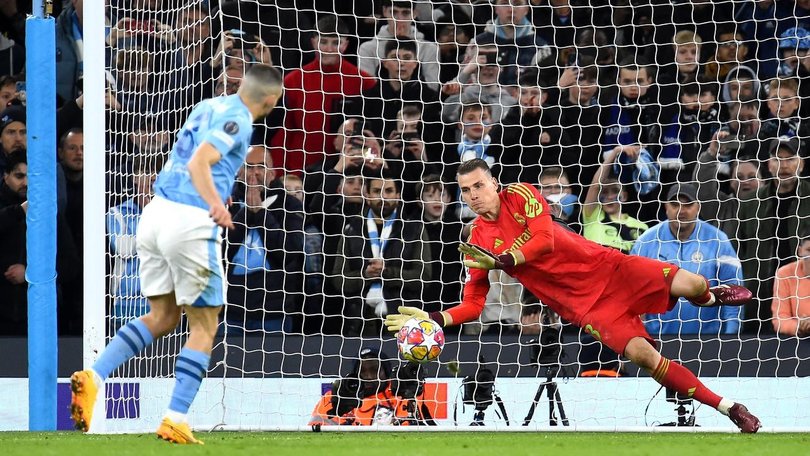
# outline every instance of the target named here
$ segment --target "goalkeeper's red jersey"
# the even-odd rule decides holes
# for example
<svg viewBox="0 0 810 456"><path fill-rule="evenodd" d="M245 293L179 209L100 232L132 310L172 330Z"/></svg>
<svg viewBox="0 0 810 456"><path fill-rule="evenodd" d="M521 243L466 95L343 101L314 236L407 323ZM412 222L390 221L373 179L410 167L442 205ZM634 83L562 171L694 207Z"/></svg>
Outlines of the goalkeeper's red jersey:
<svg viewBox="0 0 810 456"><path fill-rule="evenodd" d="M519 280L529 291L567 320L579 325L583 316L593 307L609 286L616 286L614 272L627 256L617 250L605 247L588 240L552 220L548 204L536 188L528 184L512 184L500 193L501 207L497 221L488 221L479 216L473 223L469 242L497 255L519 249L526 259L525 263L505 270L513 277ZM455 325L476 319L482 312L489 287L488 271L469 268L462 303L448 311Z"/></svg>

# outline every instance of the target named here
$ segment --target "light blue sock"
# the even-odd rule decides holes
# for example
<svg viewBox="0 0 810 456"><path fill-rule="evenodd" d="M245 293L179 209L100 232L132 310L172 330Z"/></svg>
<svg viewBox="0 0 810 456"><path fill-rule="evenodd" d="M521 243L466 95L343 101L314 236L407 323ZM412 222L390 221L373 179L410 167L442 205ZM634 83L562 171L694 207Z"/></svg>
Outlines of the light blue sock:
<svg viewBox="0 0 810 456"><path fill-rule="evenodd" d="M114 370L140 352L152 343L154 339L147 327L140 319L136 319L121 327L102 353L92 368L104 381Z"/></svg>
<svg viewBox="0 0 810 456"><path fill-rule="evenodd" d="M182 414L186 414L198 391L203 377L207 371L210 360L210 355L197 351L186 348L183 348L178 356L175 368L176 381L169 406L169 411Z"/></svg>

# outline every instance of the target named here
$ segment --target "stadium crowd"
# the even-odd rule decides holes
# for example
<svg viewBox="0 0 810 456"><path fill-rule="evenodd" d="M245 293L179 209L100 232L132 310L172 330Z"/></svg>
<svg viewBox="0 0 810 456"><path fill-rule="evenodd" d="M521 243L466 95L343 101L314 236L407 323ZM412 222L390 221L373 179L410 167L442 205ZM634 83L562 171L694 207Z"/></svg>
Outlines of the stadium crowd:
<svg viewBox="0 0 810 456"><path fill-rule="evenodd" d="M459 163L477 157L489 162L501 183L527 182L537 186L558 216L586 238L631 254L655 257L706 276L712 285L745 283L757 298L744 308L691 310L686 305L646 321L651 333L713 335L773 331L788 336L810 336L810 306L805 265L810 257L810 184L805 167L810 131L810 1L650 0L477 0L344 2L283 0L269 3L226 1L219 4L173 0L110 0L107 7L107 161L110 316L117 325L148 311L140 291L134 238L141 209L150 201L150 187L191 107L204 98L235 93L245 70L258 61L284 70L284 102L256 129L247 164L241 169L231 208L236 228L225 233L229 291L222 327L229 332L283 331L310 334L379 335L381 318L403 304L435 311L459 304L464 274L457 246L468 235L472 212L460 202L454 174ZM0 335L25 334L25 141L24 9L13 0L0 0L0 152L0 226L5 232L0 258L0 291L11 311L0 316ZM59 317L61 334L82 334L82 0L56 4L59 163ZM540 324L533 299L505 275L493 287L480 325L468 325L463 332L538 332Z"/></svg>

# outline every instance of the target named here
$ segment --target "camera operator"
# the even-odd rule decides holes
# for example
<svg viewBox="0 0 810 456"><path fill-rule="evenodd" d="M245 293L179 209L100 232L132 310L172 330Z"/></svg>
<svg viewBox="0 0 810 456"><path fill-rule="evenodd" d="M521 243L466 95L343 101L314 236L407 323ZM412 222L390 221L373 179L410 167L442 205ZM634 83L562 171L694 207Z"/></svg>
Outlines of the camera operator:
<svg viewBox="0 0 810 456"><path fill-rule="evenodd" d="M357 425L390 424L398 405L398 399L391 390L392 366L387 355L375 348L364 347L348 375L333 382L332 389L326 392L316 405L308 425Z"/></svg>
<svg viewBox="0 0 810 456"><path fill-rule="evenodd" d="M424 377L418 364L408 363L401 365L395 372L387 355L375 348L366 347L361 350L359 358L354 364L349 375L334 382L331 390L327 391L316 405L308 424L312 426L329 425L353 425L357 426L434 424L428 410L420 400L424 387Z"/></svg>

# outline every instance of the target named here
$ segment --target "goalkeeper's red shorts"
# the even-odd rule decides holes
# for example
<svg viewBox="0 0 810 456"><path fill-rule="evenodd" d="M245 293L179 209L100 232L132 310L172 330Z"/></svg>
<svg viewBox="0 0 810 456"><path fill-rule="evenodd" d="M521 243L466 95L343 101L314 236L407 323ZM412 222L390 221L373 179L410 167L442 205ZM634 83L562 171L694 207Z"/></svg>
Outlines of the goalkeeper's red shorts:
<svg viewBox="0 0 810 456"><path fill-rule="evenodd" d="M603 292L594 307L585 314L581 321L581 327L588 333L618 354L622 355L629 341L635 337L644 337L655 347L655 342L647 332L639 316L645 314L661 314L673 308L678 299L670 294L672 281L679 268L674 265L645 257L627 256L619 265L608 286Z"/></svg>

